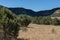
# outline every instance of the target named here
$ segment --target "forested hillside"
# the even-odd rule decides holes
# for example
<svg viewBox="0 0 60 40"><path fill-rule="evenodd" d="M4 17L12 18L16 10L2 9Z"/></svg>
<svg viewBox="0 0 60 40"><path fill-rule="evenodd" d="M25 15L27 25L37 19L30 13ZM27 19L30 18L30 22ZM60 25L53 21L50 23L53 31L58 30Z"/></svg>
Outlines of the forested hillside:
<svg viewBox="0 0 60 40"><path fill-rule="evenodd" d="M14 12L14 13L19 15L19 14L26 14L31 16L51 16L51 15L54 16L55 15L55 17L57 16L58 17L60 15L60 12L58 10L60 10L60 7L54 8L49 10L42 10L42 11L38 11L36 12L30 9L25 9L25 8L7 8L10 9L11 11ZM59 13L57 14L57 13L55 13L55 11L58 11ZM55 14L54 14L55 13Z"/></svg>

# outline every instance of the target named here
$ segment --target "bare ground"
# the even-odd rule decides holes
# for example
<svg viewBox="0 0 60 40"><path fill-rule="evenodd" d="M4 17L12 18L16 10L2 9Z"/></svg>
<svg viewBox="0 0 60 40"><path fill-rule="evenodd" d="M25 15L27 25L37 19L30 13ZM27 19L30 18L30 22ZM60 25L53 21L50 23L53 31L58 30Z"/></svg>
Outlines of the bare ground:
<svg viewBox="0 0 60 40"><path fill-rule="evenodd" d="M30 40L60 40L60 26L47 25L40 25L34 24L30 24L28 27L30 28L26 28L29 30L25 31L21 30L20 29L19 34L18 38L22 38Z"/></svg>

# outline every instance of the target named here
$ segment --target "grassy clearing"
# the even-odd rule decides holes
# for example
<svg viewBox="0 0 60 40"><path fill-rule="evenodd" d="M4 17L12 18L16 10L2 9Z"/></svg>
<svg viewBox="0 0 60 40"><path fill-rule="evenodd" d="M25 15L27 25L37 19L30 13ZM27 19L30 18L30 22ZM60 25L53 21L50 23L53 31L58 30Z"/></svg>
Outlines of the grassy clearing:
<svg viewBox="0 0 60 40"><path fill-rule="evenodd" d="M35 24L31 24L27 27L31 27L26 29L28 29L26 32L22 30L19 31L19 35L18 38L23 38L31 40L60 40L60 26L48 25L39 25Z"/></svg>

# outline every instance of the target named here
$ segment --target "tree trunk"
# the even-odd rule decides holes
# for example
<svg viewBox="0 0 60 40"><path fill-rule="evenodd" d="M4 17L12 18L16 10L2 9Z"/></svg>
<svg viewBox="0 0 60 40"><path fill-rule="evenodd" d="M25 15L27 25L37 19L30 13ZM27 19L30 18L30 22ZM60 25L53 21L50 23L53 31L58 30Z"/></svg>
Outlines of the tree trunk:
<svg viewBox="0 0 60 40"><path fill-rule="evenodd" d="M7 40L7 36L6 29L4 26L3 28L4 40Z"/></svg>

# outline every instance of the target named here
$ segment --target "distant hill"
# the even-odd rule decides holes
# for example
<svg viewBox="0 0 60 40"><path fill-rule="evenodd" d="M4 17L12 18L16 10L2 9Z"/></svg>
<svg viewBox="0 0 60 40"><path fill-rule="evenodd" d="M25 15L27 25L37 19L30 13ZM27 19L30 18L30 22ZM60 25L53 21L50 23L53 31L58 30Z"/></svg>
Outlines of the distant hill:
<svg viewBox="0 0 60 40"><path fill-rule="evenodd" d="M55 17L56 16L60 17L60 8L56 8L51 16Z"/></svg>
<svg viewBox="0 0 60 40"><path fill-rule="evenodd" d="M9 8L11 11L18 15L21 14L26 14L31 16L35 16L36 14L34 13L37 13L32 10L23 8Z"/></svg>
<svg viewBox="0 0 60 40"><path fill-rule="evenodd" d="M36 12L32 10L23 8L7 8L9 9L13 12L18 15L21 14L26 14L32 16L60 16L60 12L58 11L60 11L60 7L56 8L54 8L50 10L44 10ZM56 13L57 10L59 13Z"/></svg>
<svg viewBox="0 0 60 40"><path fill-rule="evenodd" d="M55 16L60 17L60 7L54 8L50 10L46 10L38 11L36 12L30 9L28 9L16 7L17 8L8 8L9 10L18 15L21 14L26 14L32 16L52 16L57 17ZM0 5L0 9L1 8L5 6ZM7 8L7 7L6 6L6 8Z"/></svg>

